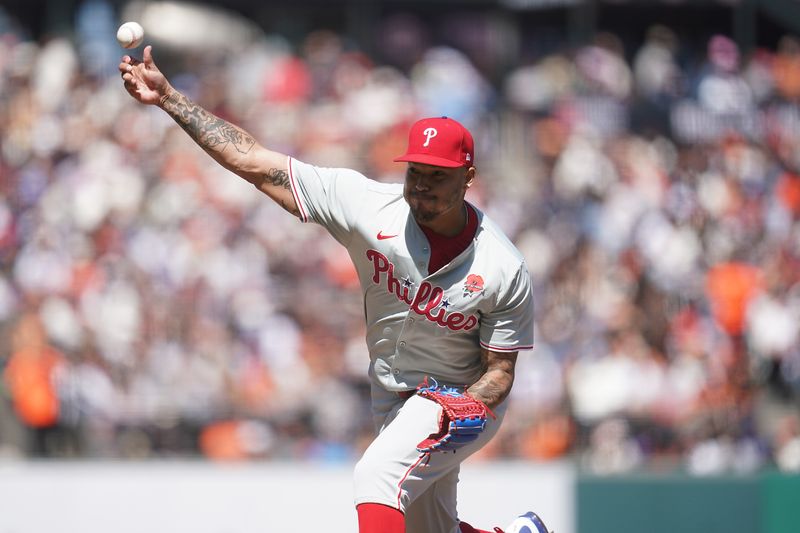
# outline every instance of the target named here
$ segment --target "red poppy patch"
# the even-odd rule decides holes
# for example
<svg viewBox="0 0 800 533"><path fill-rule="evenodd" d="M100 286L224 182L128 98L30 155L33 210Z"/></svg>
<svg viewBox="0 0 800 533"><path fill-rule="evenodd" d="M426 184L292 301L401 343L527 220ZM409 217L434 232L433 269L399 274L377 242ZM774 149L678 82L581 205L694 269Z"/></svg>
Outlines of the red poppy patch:
<svg viewBox="0 0 800 533"><path fill-rule="evenodd" d="M463 292L464 296L471 296L475 294L482 293L484 290L484 281L482 277L476 274L469 274L464 284L463 288Z"/></svg>

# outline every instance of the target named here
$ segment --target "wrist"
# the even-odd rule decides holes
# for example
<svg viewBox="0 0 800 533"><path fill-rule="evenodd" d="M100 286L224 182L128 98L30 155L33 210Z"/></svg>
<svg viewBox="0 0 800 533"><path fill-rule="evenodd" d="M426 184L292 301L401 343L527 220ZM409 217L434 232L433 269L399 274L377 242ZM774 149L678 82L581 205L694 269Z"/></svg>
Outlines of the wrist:
<svg viewBox="0 0 800 533"><path fill-rule="evenodd" d="M491 398L487 398L478 391L472 391L468 389L465 390L465 394L474 400L484 405L490 415L495 418L493 411L502 401L503 398L499 398L495 397Z"/></svg>
<svg viewBox="0 0 800 533"><path fill-rule="evenodd" d="M164 109L167 102L177 91L170 85L168 83L163 95L159 99L157 106Z"/></svg>

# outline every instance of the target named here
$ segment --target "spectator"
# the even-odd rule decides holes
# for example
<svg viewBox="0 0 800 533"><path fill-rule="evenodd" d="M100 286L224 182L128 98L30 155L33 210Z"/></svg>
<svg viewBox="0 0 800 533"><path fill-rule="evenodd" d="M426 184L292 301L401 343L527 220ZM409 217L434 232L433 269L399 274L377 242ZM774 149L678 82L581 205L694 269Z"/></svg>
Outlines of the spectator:
<svg viewBox="0 0 800 533"><path fill-rule="evenodd" d="M12 333L13 337L12 351L3 376L9 390L15 412L21 422L30 429L32 435L31 452L34 456L45 457L64 453L58 447L56 431L60 422L61 406L58 387L58 373L64 371L65 361L63 355L47 343L44 329L38 316L31 314L24 314L18 321Z"/></svg>

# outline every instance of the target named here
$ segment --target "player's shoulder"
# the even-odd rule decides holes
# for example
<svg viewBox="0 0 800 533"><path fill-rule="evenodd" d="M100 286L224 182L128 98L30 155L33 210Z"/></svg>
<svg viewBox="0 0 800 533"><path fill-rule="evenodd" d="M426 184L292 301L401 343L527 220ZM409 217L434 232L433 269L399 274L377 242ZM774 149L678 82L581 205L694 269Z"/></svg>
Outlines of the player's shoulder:
<svg viewBox="0 0 800 533"><path fill-rule="evenodd" d="M368 177L361 172L355 169L344 167L329 167L316 165L303 162L296 159L292 158L291 163L294 169L297 174L305 174L312 173L327 181L343 183L347 183L361 187L367 191L379 195L397 196L402 193L403 184L380 182Z"/></svg>
<svg viewBox="0 0 800 533"><path fill-rule="evenodd" d="M384 195L394 197L403 194L403 184L401 183L381 182L367 178L369 182L368 185L368 189L372 192L378 195Z"/></svg>
<svg viewBox="0 0 800 533"><path fill-rule="evenodd" d="M381 182L366 176L358 170L347 168L332 168L326 169L331 179L338 181L340 185L349 184L345 187L359 189L366 195L365 202L376 204L382 204L388 202L393 202L402 197L403 188L403 184L397 183L393 183Z"/></svg>
<svg viewBox="0 0 800 533"><path fill-rule="evenodd" d="M479 231L476 237L478 245L494 257L494 262L499 265L505 265L515 270L524 264L525 260L522 254L507 235L487 214L476 208L479 218Z"/></svg>
<svg viewBox="0 0 800 533"><path fill-rule="evenodd" d="M399 183L381 182L368 177L355 170L349 169L342 169L352 180L359 180L360 185L364 190L366 196L365 201L372 204L375 207L379 205L393 204L403 197L403 184Z"/></svg>

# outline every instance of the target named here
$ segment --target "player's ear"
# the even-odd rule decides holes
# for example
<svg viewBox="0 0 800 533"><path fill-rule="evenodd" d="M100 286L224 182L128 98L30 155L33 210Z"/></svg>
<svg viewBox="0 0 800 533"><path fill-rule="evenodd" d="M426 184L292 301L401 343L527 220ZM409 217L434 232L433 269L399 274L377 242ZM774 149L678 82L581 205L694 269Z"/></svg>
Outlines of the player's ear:
<svg viewBox="0 0 800 533"><path fill-rule="evenodd" d="M476 173L476 171L475 167L469 167L466 172L465 179L465 184L466 188L467 188L471 187L474 181Z"/></svg>

